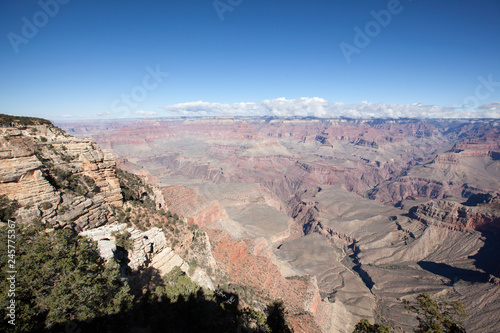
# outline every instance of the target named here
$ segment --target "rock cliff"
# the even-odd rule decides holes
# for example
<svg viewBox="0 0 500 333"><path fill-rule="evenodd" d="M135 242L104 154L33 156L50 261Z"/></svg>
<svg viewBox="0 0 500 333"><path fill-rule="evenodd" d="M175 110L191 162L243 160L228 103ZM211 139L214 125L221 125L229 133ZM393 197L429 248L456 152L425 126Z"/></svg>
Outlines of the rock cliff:
<svg viewBox="0 0 500 333"><path fill-rule="evenodd" d="M289 118L284 119L228 118L175 119L161 119L107 123L61 124L75 135L91 135L101 144L122 158L126 158L161 181L173 176L182 176L188 179L199 179L216 183L263 183L284 201L288 201L298 191L314 186L342 184L346 189L382 202L395 204L400 201L425 197L439 199L449 196L467 197L470 193L495 190L500 184L500 173L495 166L499 156L500 134L495 120L428 120L422 121L411 119L390 120L312 119Z"/></svg>
<svg viewBox="0 0 500 333"><path fill-rule="evenodd" d="M219 267L225 272L230 283L245 286L253 291L252 296L258 304L265 304L277 299L284 300L288 313L287 319L292 323L292 328L297 332L317 332L321 331L320 325L315 318L319 311L322 301L317 284L316 278L312 276L283 277L279 270L268 257L252 254L250 249L254 247L253 241L249 239L237 241L225 233L211 229L208 233L212 243L213 251Z"/></svg>
<svg viewBox="0 0 500 333"><path fill-rule="evenodd" d="M494 234L500 237L500 212L499 208L500 198L497 194L490 202L474 206L467 206L457 202L446 200L433 200L427 203L412 207L409 212L410 217L414 218L427 224L459 231L476 230L474 231L489 232Z"/></svg>
<svg viewBox="0 0 500 333"><path fill-rule="evenodd" d="M114 220L113 207L122 206L122 197L119 182L115 175L115 162L111 154L100 149L93 139L79 139L68 135L58 128L48 124L41 124L22 125L14 123L0 127L0 194L4 194L11 200L16 200L22 207L18 212L19 221L28 222L39 220L56 228L71 227L77 230L85 230L103 225Z"/></svg>
<svg viewBox="0 0 500 333"><path fill-rule="evenodd" d="M117 248L117 237L121 234L128 233L127 238L129 245L126 249L120 249L127 251L128 266L131 270L136 272L151 267L157 270L162 277L171 271L174 267L179 266L186 274L189 270L189 265L167 245L167 241L164 234L160 228L155 227L143 232L133 228L127 228L125 224L112 224L81 232L80 235L88 237L98 243L98 248L102 257L108 260L113 258L122 259L118 256L124 255Z"/></svg>
<svg viewBox="0 0 500 333"><path fill-rule="evenodd" d="M316 277L308 275L296 276L283 274L278 266L272 250L273 243L282 240L290 235L286 218L283 222L285 229L280 228L275 230L269 220L274 212L266 210L266 206L258 205L258 209L250 209L253 215L260 215L263 210L269 212L268 216L263 216L266 232L260 237L256 237L255 225L247 229L239 227L231 218L240 218L234 207L245 206L257 199L259 203L264 202L275 204L274 198L263 188L252 186L223 186L223 189L207 186L200 189L206 196L215 195L222 201L209 200L200 193L181 185L163 188L163 193L166 202L172 211L184 215L189 223L198 226L207 234L207 238L214 261L209 270L214 272L214 282L222 285L227 284L249 290L244 301L250 305L262 309L271 302L278 299L283 300L288 312L287 319L295 332L320 332L322 324L319 320L320 309L324 315L324 306L319 290ZM230 208L231 215L227 213L223 205ZM230 202L225 202L224 197Z"/></svg>

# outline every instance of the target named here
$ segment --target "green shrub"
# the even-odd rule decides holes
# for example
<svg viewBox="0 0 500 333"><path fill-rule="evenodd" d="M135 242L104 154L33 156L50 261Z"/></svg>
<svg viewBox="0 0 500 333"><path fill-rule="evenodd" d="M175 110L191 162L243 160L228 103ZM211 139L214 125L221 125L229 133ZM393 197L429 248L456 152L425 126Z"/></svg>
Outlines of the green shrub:
<svg viewBox="0 0 500 333"><path fill-rule="evenodd" d="M5 195L0 195L0 221L3 222L7 222L8 220L12 220L16 211L20 208L20 206L16 200L11 200Z"/></svg>
<svg viewBox="0 0 500 333"><path fill-rule="evenodd" d="M373 324L373 325L366 319L361 319L359 323L355 326L353 333L390 333L390 329L386 326L385 325Z"/></svg>
<svg viewBox="0 0 500 333"><path fill-rule="evenodd" d="M58 210L58 214L61 214L62 215L66 213L69 209L70 208L66 205L63 205L59 206Z"/></svg>
<svg viewBox="0 0 500 333"><path fill-rule="evenodd" d="M466 318L467 316L462 303L457 301L449 301L445 296L439 297L434 297L430 294L426 293L421 293L416 298L416 305L412 305L409 301L403 300L406 309L411 313L415 313L419 322L419 327L414 331L418 333L431 332L456 333L466 333L462 323L459 318Z"/></svg>
<svg viewBox="0 0 500 333"><path fill-rule="evenodd" d="M65 162L67 163L71 162L74 158L72 156L66 155L61 155L61 159Z"/></svg>
<svg viewBox="0 0 500 333"><path fill-rule="evenodd" d="M125 231L121 233L115 231L111 234L114 238L115 236L115 241L116 245L123 248L128 251L132 249L133 245L132 239L130 238L131 234L127 231Z"/></svg>
<svg viewBox="0 0 500 333"><path fill-rule="evenodd" d="M189 274L191 275L193 274L195 270L198 265L198 262L196 258L193 258L189 263Z"/></svg>
<svg viewBox="0 0 500 333"><path fill-rule="evenodd" d="M133 297L129 292L129 287L120 282L118 265L113 262L106 264L99 255L95 243L69 230L58 230L46 233L42 228L29 227L17 231L17 243L23 245L16 248L16 268L18 273L16 277L16 321L15 332L38 332L71 321L84 321L118 313L131 307ZM3 259L0 263L0 318L0 331L7 331L6 306L10 299L8 295L9 286L6 263ZM7 258L7 242L0 242L0 256ZM6 239L7 232L6 228L0 228L1 239Z"/></svg>
<svg viewBox="0 0 500 333"><path fill-rule="evenodd" d="M272 332L290 333L292 332L288 326L285 319L285 308L284 304L282 300L277 300L268 305L266 309L267 316L267 320L266 322L268 326Z"/></svg>
<svg viewBox="0 0 500 333"><path fill-rule="evenodd" d="M48 202L43 202L40 206L41 209L43 210L47 210L53 207L52 203Z"/></svg>
<svg viewBox="0 0 500 333"><path fill-rule="evenodd" d="M5 125L21 125L25 126L42 125L48 125L52 126L52 123L48 120L40 118L30 117L15 116L3 114L0 114L0 124Z"/></svg>
<svg viewBox="0 0 500 333"><path fill-rule="evenodd" d="M200 289L199 285L195 282L193 282L187 274L181 270L179 266L177 266L164 277L165 286L163 291L165 296L172 301L176 301L182 296L186 297Z"/></svg>
<svg viewBox="0 0 500 333"><path fill-rule="evenodd" d="M264 332L271 332L270 328L266 322L266 316L263 312L254 310L250 308L246 308L240 311L239 318L238 317L241 327L255 327L251 331Z"/></svg>
<svg viewBox="0 0 500 333"><path fill-rule="evenodd" d="M119 181L124 201L130 201L133 203L139 204L140 206L151 209L155 209L155 203L153 199L153 189L148 185L143 183L138 176L123 170L116 168L116 175ZM144 190L146 191L146 195L144 197L140 197L139 193Z"/></svg>
<svg viewBox="0 0 500 333"><path fill-rule="evenodd" d="M45 177L53 187L57 189L83 196L90 197L99 192L100 188L96 185L93 179L85 175L74 174L73 172L64 170L55 166L48 165L48 162L43 162L46 167L43 171Z"/></svg>

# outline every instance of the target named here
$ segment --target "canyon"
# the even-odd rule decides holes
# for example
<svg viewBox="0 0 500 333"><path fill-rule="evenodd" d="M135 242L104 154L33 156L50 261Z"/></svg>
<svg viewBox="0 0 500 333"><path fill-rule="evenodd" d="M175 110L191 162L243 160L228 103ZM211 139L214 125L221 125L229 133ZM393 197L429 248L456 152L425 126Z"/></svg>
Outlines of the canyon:
<svg viewBox="0 0 500 333"><path fill-rule="evenodd" d="M183 217L188 225L197 225L206 235L207 263L199 267L208 284L228 283L251 290L250 305L258 309L271 300L282 299L287 309L287 320L295 332L350 332L362 317L390 326L392 331L409 331L416 326L416 319L406 312L401 301L426 291L448 296L464 303L469 316L464 322L468 331L491 332L500 328L500 261L497 257L499 242L500 128L497 120L421 120L347 119L218 117L214 118L158 118L134 120L94 121L57 124L70 135L43 126L36 130L4 129L0 191L24 204L20 214L30 218L44 219L55 226L66 227L64 214L74 214L69 218L79 230L92 229L116 222L112 207L121 205L121 193L113 171L115 166L134 173L157 188L157 201ZM43 163L64 166L80 177L87 176L93 180L89 186L100 189L80 203L77 195L59 192L43 174ZM45 137L47 141L37 140L38 150L22 149L33 136ZM55 214L64 204L82 208ZM96 142L103 150L93 147Z"/></svg>

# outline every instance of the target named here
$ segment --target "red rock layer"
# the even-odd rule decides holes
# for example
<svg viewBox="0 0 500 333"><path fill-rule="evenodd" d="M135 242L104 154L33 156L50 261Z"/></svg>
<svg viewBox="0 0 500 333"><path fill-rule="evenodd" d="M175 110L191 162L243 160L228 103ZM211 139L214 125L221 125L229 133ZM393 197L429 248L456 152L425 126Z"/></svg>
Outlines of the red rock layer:
<svg viewBox="0 0 500 333"><path fill-rule="evenodd" d="M182 216L187 218L188 224L195 224L203 228L211 224L227 214L217 201L209 201L197 195L192 190L180 185L163 188L162 193L169 210Z"/></svg>
<svg viewBox="0 0 500 333"><path fill-rule="evenodd" d="M413 207L410 211L411 216L429 224L454 230L462 231L471 230L491 232L500 235L500 209L491 205L482 205L475 207L470 207L459 204L460 203L443 200L433 201L417 206Z"/></svg>
<svg viewBox="0 0 500 333"><path fill-rule="evenodd" d="M231 283L244 285L256 290L256 296L260 301L267 302L280 299L284 301L287 312L287 318L294 332L321 332L320 328L314 319L314 315L318 312L321 304L321 299L315 278L309 277L284 278L268 257L252 255L250 249L252 240L235 240L223 232L210 229L207 232L211 241L214 256L218 264L228 275Z"/></svg>

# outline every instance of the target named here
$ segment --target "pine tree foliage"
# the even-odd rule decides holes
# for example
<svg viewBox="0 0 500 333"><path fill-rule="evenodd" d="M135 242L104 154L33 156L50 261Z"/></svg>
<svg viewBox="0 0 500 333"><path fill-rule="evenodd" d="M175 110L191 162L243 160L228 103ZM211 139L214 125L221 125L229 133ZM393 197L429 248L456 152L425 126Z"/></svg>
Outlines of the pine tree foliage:
<svg viewBox="0 0 500 333"><path fill-rule="evenodd" d="M359 323L355 326L355 331L354 329L353 333L390 333L390 329L386 326L384 325L374 324L370 324L370 322L366 319L361 319Z"/></svg>
<svg viewBox="0 0 500 333"><path fill-rule="evenodd" d="M15 263L16 269L16 286L15 290L16 310L16 323L15 330L20 332L37 331L70 321L84 321L100 316L114 314L129 308L133 302L128 285L120 283L118 265L112 262L107 265L99 255L95 243L68 230L59 230L47 232L40 227L28 227L17 231ZM2 260L0 264L0 315L2 319L0 325L7 325L6 306L9 301L6 262ZM7 242L0 242L0 258L7 258ZM6 228L1 228L0 237L6 240Z"/></svg>
<svg viewBox="0 0 500 333"><path fill-rule="evenodd" d="M439 297L434 297L430 294L426 293L421 293L416 298L416 304L412 304L408 301L404 300L405 307L409 312L416 313L419 325L415 332L420 333L464 333L466 332L460 319L467 317L463 304L457 301L449 301L447 297L443 296Z"/></svg>
<svg viewBox="0 0 500 333"><path fill-rule="evenodd" d="M20 205L14 200L9 200L9 198L5 195L0 195L0 221L2 222L6 222L14 218L14 213L15 215L16 210L20 208Z"/></svg>

